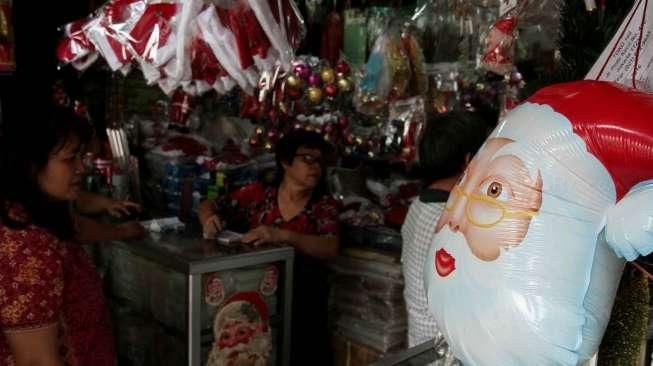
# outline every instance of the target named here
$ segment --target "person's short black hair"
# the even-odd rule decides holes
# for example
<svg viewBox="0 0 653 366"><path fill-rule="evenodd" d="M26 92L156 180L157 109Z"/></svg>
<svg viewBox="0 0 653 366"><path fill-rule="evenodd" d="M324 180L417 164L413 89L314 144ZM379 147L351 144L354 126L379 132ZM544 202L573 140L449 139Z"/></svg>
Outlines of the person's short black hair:
<svg viewBox="0 0 653 366"><path fill-rule="evenodd" d="M332 145L324 139L322 135L316 132L299 129L290 132L286 134L277 142L275 154L277 174L276 177L276 184L280 184L283 179L284 172L283 163L292 164L294 158L299 148L315 149L321 152L323 161L328 161L333 153L334 149ZM322 168L322 176L314 193L321 194L326 193L326 176L323 165Z"/></svg>
<svg viewBox="0 0 653 366"><path fill-rule="evenodd" d="M420 139L418 152L419 158L419 170L420 176L425 184L430 184L437 180L454 176L461 173L464 169L466 156L473 156L481 146L487 137L487 124L478 114L471 112L461 112L455 111L444 114L432 116L426 122Z"/></svg>
<svg viewBox="0 0 653 366"><path fill-rule="evenodd" d="M92 129L88 121L75 113L72 109L55 106L51 99L45 97L31 101L35 104L31 109L23 104L20 108L15 105L3 110L4 118L3 134L0 141L0 210L0 220L3 224L16 229L22 228L27 224L33 224L47 229L59 238L65 240L72 239L74 235L74 228L68 202L54 202L42 191L38 182L38 175L45 169L52 154L56 153L74 138L79 139L81 145L85 145L91 137ZM23 208L30 219L28 223L15 221L9 213L10 208L17 204Z"/></svg>

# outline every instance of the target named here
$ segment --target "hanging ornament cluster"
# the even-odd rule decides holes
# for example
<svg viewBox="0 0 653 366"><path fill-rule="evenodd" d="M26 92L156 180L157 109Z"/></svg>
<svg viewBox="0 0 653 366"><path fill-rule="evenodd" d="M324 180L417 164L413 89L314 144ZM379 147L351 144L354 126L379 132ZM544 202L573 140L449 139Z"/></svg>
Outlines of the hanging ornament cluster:
<svg viewBox="0 0 653 366"><path fill-rule="evenodd" d="M487 70L500 75L505 75L510 73L514 64L515 47L517 35L517 27L518 19L528 2L528 0L519 0L513 8L509 9L492 25L484 38L484 49L481 60L482 66Z"/></svg>
<svg viewBox="0 0 653 366"><path fill-rule="evenodd" d="M344 131L342 140L340 144L344 155L367 159L373 159L379 157L382 151L382 138L378 126L367 127L359 126L352 126L349 130Z"/></svg>
<svg viewBox="0 0 653 366"><path fill-rule="evenodd" d="M262 75L278 68L289 71L294 53L305 33L304 23L293 0L242 0L233 4L226 2L217 3L201 0L178 0L162 2L157 0L111 0L89 18L71 23L64 27L64 35L58 46L57 55L60 61L82 70L88 67L100 56L105 60L112 71L129 72L133 65L138 65L149 85L158 85L168 96L179 88L192 95L198 95L213 89L222 94L237 86L250 94L257 88Z"/></svg>
<svg viewBox="0 0 653 366"><path fill-rule="evenodd" d="M291 72L285 79L284 92L285 96L292 100L304 99L310 103L309 107L320 105L324 102L333 103L340 96L347 95L353 88L353 82L350 76L350 66L345 60L339 60L333 68L327 61L314 58L298 59L293 64Z"/></svg>
<svg viewBox="0 0 653 366"><path fill-rule="evenodd" d="M348 104L350 94L354 88L354 83L351 77L351 72L349 64L343 60L338 61L333 67L325 60L314 57L302 56L293 61L289 72L284 73L280 70L268 73L264 73L255 96L244 96L241 107L241 117L263 122L268 121L274 124L293 121L295 117L301 114L309 115L313 114L318 115L340 110Z"/></svg>
<svg viewBox="0 0 653 366"><path fill-rule="evenodd" d="M251 149L257 151L262 150L266 152L272 152L274 148L276 143L284 134L276 127L272 126L267 127L258 125L255 129L253 135L249 139L249 144Z"/></svg>

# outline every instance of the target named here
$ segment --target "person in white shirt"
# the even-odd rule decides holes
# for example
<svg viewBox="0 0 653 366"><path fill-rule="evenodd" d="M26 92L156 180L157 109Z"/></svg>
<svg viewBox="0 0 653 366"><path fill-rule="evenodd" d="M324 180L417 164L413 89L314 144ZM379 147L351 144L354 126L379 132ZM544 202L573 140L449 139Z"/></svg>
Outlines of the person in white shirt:
<svg viewBox="0 0 653 366"><path fill-rule="evenodd" d="M413 347L439 337L436 322L428 311L422 272L427 250L433 238L437 221L445 206L450 191L460 178L472 157L481 146L487 136L488 125L480 115L472 112L451 112L447 114L434 116L427 121L418 148L419 163L418 170L424 185L419 195L412 203L401 231L403 242L401 261L405 284L404 296L408 315L408 346Z"/></svg>

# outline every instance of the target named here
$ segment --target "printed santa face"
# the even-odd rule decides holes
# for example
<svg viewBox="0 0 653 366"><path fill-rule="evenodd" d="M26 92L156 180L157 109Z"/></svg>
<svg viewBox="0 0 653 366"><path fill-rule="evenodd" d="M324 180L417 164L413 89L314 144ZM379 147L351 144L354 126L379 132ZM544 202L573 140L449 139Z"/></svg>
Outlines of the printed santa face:
<svg viewBox="0 0 653 366"><path fill-rule="evenodd" d="M214 345L209 355L207 366L265 366L271 350L271 336L267 316L267 307L259 294L252 292L247 293L238 293L227 300L226 304L216 315L214 322Z"/></svg>
<svg viewBox="0 0 653 366"><path fill-rule="evenodd" d="M537 178L531 178L523 161L515 155L496 156L497 151L515 141L504 138L490 138L465 172L460 181L453 189L444 211L440 218L435 231L439 233L446 224L452 232L462 232L474 256L484 261L492 261L498 258L501 247L506 249L519 245L525 236L532 218L537 215L541 205L542 195L542 180L538 173ZM437 255L440 260L436 261L437 272L444 277L450 274L456 259L451 257L443 250Z"/></svg>
<svg viewBox="0 0 653 366"><path fill-rule="evenodd" d="M623 105L629 108L644 106L653 114L653 97L636 95L647 100L647 104L633 98L632 93L607 83L579 82L546 88L508 114L485 143L453 190L444 212L435 226L436 234L425 261L424 276L429 308L455 355L466 365L511 365L542 364L575 365L593 356L605 330L624 261L616 255L618 243L605 240L610 228L605 225L626 193L636 183L653 177L653 128L640 117L640 124L633 117L620 126L621 117L634 115L620 110L601 110L596 105L610 106ZM623 165L643 172L638 175L619 171ZM625 149L627 162L618 160ZM641 128L651 128L650 133L642 133ZM638 141L641 137L652 141ZM616 142L624 146L611 146Z"/></svg>

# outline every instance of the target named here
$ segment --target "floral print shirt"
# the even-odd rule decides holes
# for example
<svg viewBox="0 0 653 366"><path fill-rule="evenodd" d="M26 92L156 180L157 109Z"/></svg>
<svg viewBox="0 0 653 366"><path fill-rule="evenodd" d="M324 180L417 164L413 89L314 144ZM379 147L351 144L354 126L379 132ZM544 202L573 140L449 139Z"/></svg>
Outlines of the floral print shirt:
<svg viewBox="0 0 653 366"><path fill-rule="evenodd" d="M331 197L327 196L311 199L300 213L289 220L285 221L279 209L277 197L277 188L273 186L267 186L261 183L252 183L217 200L216 204L222 219L227 220L229 227L236 231L245 232L260 225L267 225L303 234L320 235L337 235L339 230L338 217L340 206L338 201Z"/></svg>
<svg viewBox="0 0 653 366"><path fill-rule="evenodd" d="M30 330L50 326L58 326L60 348L60 354L65 364L71 366L114 366L116 361L109 315L103 294L100 277L83 248L78 243L60 241L47 230L30 224L23 229L12 229L0 223L0 326L2 330L0 337L0 365L14 365L14 359L4 334ZM16 220L27 220L27 216L17 207L9 213Z"/></svg>

